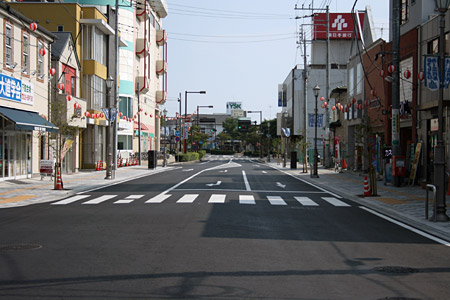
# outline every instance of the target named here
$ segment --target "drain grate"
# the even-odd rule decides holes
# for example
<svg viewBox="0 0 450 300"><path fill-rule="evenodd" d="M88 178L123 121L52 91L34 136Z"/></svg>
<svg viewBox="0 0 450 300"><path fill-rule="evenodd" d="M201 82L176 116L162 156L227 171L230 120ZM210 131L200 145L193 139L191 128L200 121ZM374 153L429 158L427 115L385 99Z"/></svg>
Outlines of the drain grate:
<svg viewBox="0 0 450 300"><path fill-rule="evenodd" d="M407 267L393 266L381 266L383 267L378 267L374 268L375 271L384 273L395 274L408 274L417 273L420 271L417 269ZM409 299L411 298L406 298Z"/></svg>
<svg viewBox="0 0 450 300"><path fill-rule="evenodd" d="M34 250L42 248L42 246L37 244L13 244L9 245L6 245L0 246L0 251L12 251L29 250Z"/></svg>

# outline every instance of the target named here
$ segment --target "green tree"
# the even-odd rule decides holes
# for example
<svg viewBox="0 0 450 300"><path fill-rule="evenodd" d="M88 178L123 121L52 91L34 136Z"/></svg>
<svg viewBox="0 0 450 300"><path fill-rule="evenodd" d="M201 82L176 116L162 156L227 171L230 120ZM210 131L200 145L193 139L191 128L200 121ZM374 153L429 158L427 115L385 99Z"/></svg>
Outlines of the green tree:
<svg viewBox="0 0 450 300"><path fill-rule="evenodd" d="M230 118L225 119L223 122L223 132L227 133L231 138L232 139L239 139L241 138L241 134L239 133L237 128L238 124L238 120L235 118L230 117Z"/></svg>

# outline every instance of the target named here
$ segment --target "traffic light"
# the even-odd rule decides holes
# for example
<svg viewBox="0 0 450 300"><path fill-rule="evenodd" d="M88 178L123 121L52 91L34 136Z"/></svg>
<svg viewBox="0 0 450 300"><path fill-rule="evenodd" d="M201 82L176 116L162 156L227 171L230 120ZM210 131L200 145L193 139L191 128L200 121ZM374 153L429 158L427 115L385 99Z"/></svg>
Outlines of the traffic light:
<svg viewBox="0 0 450 300"><path fill-rule="evenodd" d="M241 132L248 132L251 125L251 121L249 120L238 120L238 131Z"/></svg>

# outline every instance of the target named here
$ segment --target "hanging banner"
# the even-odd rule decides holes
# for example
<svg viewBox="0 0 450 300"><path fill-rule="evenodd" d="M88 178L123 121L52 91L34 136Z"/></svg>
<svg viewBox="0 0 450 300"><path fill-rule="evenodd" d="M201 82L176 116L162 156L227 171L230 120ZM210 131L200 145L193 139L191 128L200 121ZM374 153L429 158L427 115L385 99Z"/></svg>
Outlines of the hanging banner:
<svg viewBox="0 0 450 300"><path fill-rule="evenodd" d="M432 92L439 89L440 76L439 67L439 57L437 56L425 56L424 63L425 82L425 86L429 88Z"/></svg>
<svg viewBox="0 0 450 300"><path fill-rule="evenodd" d="M450 57L446 57L445 59L444 70L444 84L445 88L449 88L448 87L450 83Z"/></svg>
<svg viewBox="0 0 450 300"><path fill-rule="evenodd" d="M72 147L73 141L74 140L67 139L65 142L65 143L61 152L61 162L64 159L65 155L70 148Z"/></svg>

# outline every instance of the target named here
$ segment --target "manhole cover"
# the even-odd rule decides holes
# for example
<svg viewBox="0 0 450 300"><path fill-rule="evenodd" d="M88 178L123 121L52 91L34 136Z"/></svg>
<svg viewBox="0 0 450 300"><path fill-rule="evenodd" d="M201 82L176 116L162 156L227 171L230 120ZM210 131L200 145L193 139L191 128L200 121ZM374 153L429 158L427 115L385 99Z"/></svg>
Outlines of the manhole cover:
<svg viewBox="0 0 450 300"><path fill-rule="evenodd" d="M37 244L14 244L10 245L6 245L0 246L0 251L11 251L28 250L34 250L42 248L42 246Z"/></svg>
<svg viewBox="0 0 450 300"><path fill-rule="evenodd" d="M384 266L380 267L377 267L373 270L384 273L397 274L408 274L417 273L420 271L418 270L413 268L396 266ZM407 299L411 299L409 298L404 298ZM397 299L401 299L403 298L399 298Z"/></svg>

